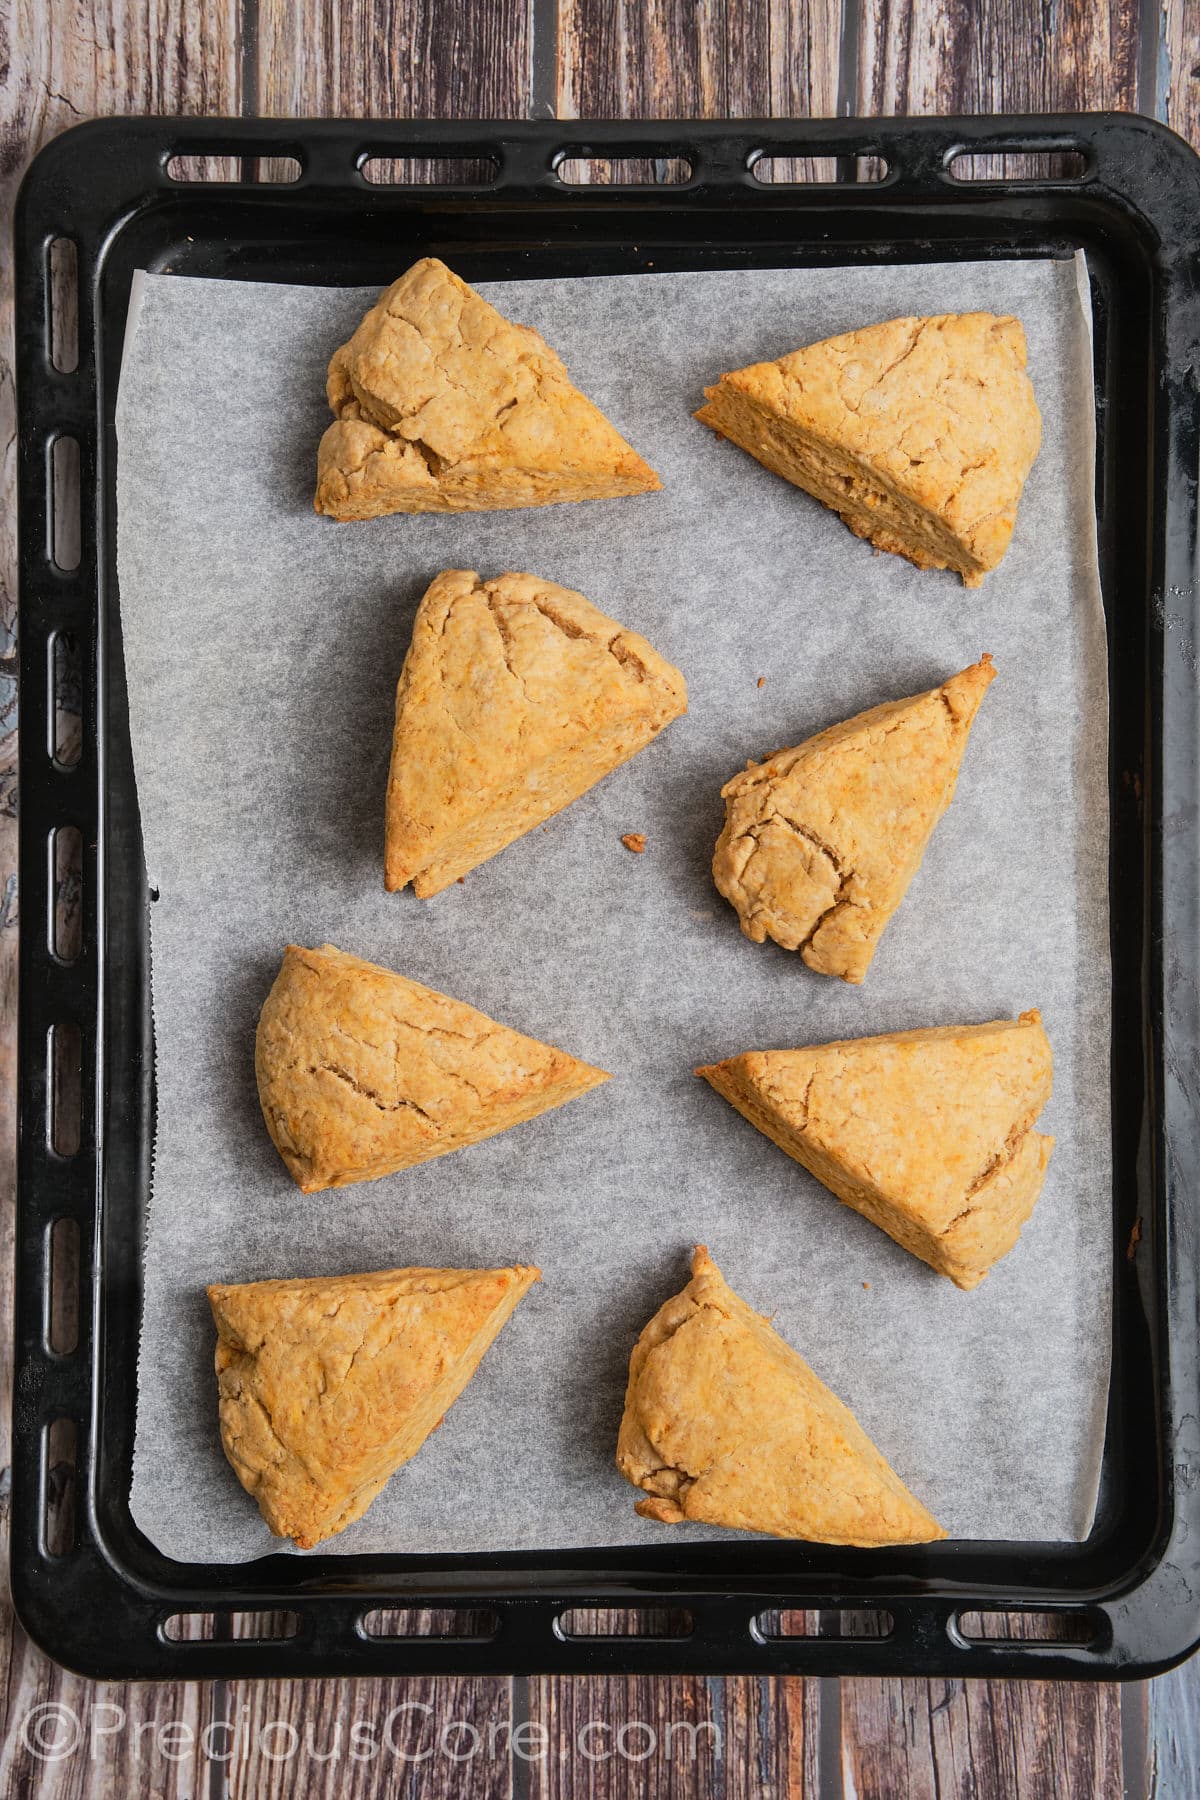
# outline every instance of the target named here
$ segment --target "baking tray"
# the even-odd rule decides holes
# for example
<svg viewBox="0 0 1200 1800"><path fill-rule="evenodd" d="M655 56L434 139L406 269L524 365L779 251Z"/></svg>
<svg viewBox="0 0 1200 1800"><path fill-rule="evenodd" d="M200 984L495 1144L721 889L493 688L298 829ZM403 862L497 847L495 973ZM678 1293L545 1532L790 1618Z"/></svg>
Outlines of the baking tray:
<svg viewBox="0 0 1200 1800"><path fill-rule="evenodd" d="M198 1678L383 1673L694 1672L1073 1677L1143 1676L1179 1660L1200 1641L1200 1344L1197 1267L1200 866L1197 855L1197 532L1200 160L1163 126L1131 115L697 123L413 123L118 119L77 126L45 147L26 176L16 212L21 682L19 1116L12 1588L25 1627L59 1661L97 1678ZM154 1095L146 886L130 753L117 606L114 413L130 278L136 268L220 278L381 287L419 255L439 254L470 281L621 272L1086 254L1094 302L1099 543L1110 652L1113 1233L1113 1364L1099 1507L1085 1544L966 1542L867 1552L765 1540L498 1554L268 1557L238 1566L169 1561L136 1529L130 1514L144 1220L151 1172ZM51 455L60 436L78 441L82 498L79 567L66 573L53 561ZM54 952L55 833L71 825L83 835L83 944L69 964ZM64 1218L80 1232L79 1332L69 1354L50 1348L52 1228ZM83 1042L80 1147L70 1156L52 1148L54 1033L74 1024ZM77 246L79 364L66 375L51 362L51 244L64 237ZM72 634L82 653L82 753L69 768L54 759L54 660L58 634ZM680 183L570 185L560 171L567 158L684 159L692 173ZM464 158L470 181L374 185L363 173L368 158ZM632 1608L635 1634L668 1608L667 1635L573 1635L568 1613ZM953 158L1007 152L1042 158L1033 178L958 180ZM840 181L765 183L752 172L759 157L835 159ZM238 182L172 180L167 164L175 156L244 158ZM65 1479L72 1499L68 1549L46 1531ZM289 1637L258 1636L245 1614L288 1616ZM291 185L257 178L286 156L300 167ZM449 1637L422 1635L430 1609L451 1614ZM968 1614L1004 1614L982 1639L968 1635ZM75 1427L73 1475L59 1447L63 1419ZM884 178L864 181L861 158L883 159ZM781 1610L805 1636L773 1635ZM371 1635L381 1610L394 1635Z"/></svg>

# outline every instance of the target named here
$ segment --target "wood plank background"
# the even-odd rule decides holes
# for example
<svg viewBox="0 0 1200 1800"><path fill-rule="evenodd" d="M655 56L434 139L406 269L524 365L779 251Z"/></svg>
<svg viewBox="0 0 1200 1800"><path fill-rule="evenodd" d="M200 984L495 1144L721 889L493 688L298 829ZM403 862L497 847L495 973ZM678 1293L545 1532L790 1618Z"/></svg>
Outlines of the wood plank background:
<svg viewBox="0 0 1200 1800"><path fill-rule="evenodd" d="M94 1686L62 1672L36 1652L0 1603L0 1796L328 1796L453 1794L467 1800L578 1800L639 1795L934 1800L1071 1800L1084 1796L1200 1795L1200 1679L1194 1664L1145 1687L926 1681L556 1679ZM117 113L438 116L728 116L1118 108L1156 114L1200 146L1200 0L660 0L104 0L0 0L0 205L7 223L20 174L40 144L80 118ZM11 1295L15 945L15 469L11 266L6 244L0 267L0 1271L0 1407L7 1409ZM380 1729L396 1707L395 1742L413 1759L353 1753L352 1721ZM37 1744L71 1746L75 1716L84 1738L62 1755L39 1754ZM437 1729L461 1721L438 1748Z"/></svg>

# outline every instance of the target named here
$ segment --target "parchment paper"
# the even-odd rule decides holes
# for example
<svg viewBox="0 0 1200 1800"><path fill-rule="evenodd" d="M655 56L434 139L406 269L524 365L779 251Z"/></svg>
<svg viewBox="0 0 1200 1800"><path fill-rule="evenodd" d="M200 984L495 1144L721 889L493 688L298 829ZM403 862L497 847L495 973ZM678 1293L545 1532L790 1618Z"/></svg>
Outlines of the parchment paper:
<svg viewBox="0 0 1200 1800"><path fill-rule="evenodd" d="M775 1320L956 1538L1078 1539L1092 1516L1108 1380L1110 1222L1105 648L1094 539L1090 331L1071 262L1032 261L823 271L734 272L484 285L485 295L546 334L579 382L661 473L665 491L649 497L531 511L337 525L310 509L326 362L375 294L149 277L132 326L119 399L119 568L133 745L151 885L159 1124L147 1247L133 1517L170 1556L235 1561L278 1549L221 1454L205 1282L405 1265L540 1263L545 1273L438 1432L331 1551L366 1553L634 1543L660 1539L611 1462L630 1345L654 1309L683 1283L691 1244L706 1240L734 1288ZM529 570L573 587L647 637L687 674L691 711L644 753L557 818L431 902L382 892L381 822L393 699L418 597L445 566ZM978 592L860 544L832 515L689 418L718 371L899 313L982 308L1021 316L1046 432L1007 559ZM975 1293L962 1294L842 1206L691 1074L693 1066L743 1050L1013 1014L1039 1004L1056 1054L1055 1093L1041 1124L1058 1138L1044 1194L1019 1244ZM251 1055L256 1017L287 941L338 946L391 966L616 1072L600 1092L476 1147L379 1182L301 1198L271 1146L258 1111ZM955 800L860 990L811 974L794 954L749 944L709 878L723 782L745 762L861 709L939 682L989 649L1000 671L975 725ZM621 847L629 831L647 834L642 857Z"/></svg>

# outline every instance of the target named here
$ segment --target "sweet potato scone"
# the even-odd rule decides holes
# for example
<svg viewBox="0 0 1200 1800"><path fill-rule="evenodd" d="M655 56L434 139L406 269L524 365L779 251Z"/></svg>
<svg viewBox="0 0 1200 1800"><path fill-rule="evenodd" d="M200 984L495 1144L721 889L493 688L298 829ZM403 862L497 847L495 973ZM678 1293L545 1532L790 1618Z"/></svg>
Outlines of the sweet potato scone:
<svg viewBox="0 0 1200 1800"><path fill-rule="evenodd" d="M483 583L474 571L447 570L436 577L420 604L398 689L386 812L385 882L390 891L412 882L419 897L432 896L579 797L587 789L647 745L667 723L687 710L685 678L644 639L602 613L580 594L529 574L510 573Z"/></svg>
<svg viewBox="0 0 1200 1800"><path fill-rule="evenodd" d="M1010 542L1022 489L1040 447L1041 419L1026 368L1026 340L1016 318L972 313L894 320L822 341L771 361L721 375L695 417L837 512L853 533L924 568L950 568L973 588L1000 562Z"/></svg>
<svg viewBox="0 0 1200 1800"><path fill-rule="evenodd" d="M1054 1140L1032 1129L1052 1091L1053 1055L1037 1009L1009 1022L915 1030L790 1050L746 1053L695 1071L751 1122L846 1203L960 1288L972 1289L1015 1243L1041 1192Z"/></svg>
<svg viewBox="0 0 1200 1800"><path fill-rule="evenodd" d="M744 934L761 944L768 936L788 950L797 950L812 970L861 984L883 932L918 869L932 831L950 804L973 719L995 672L989 655L979 662L927 693L877 706L747 768L723 787L727 819L716 845L712 872L717 888L737 911Z"/></svg>
<svg viewBox="0 0 1200 1800"><path fill-rule="evenodd" d="M597 408L572 384L561 360L534 329L512 323L437 259L426 257L392 284L329 363L327 394L335 419L320 441L315 509L340 520L359 520L394 513L484 511L634 495L661 488L659 478Z"/></svg>
<svg viewBox="0 0 1200 1800"><path fill-rule="evenodd" d="M643 1331L632 1353L616 1460L621 1474L648 1496L635 1504L638 1514L669 1524L686 1520L766 1532L781 1537L867 1547L944 1539L946 1532L903 1484L845 1406L764 1319L730 1289L704 1246L696 1247L688 1287L665 1303Z"/></svg>
<svg viewBox="0 0 1200 1800"><path fill-rule="evenodd" d="M541 1271L515 1266L501 1269L399 1269L359 1275L262 1281L207 1289L218 1338L216 1353L221 1437L227 1458L273 1532L306 1549L339 1532L363 1514L394 1472L413 1456L472 1378L486 1350Z"/></svg>
<svg viewBox="0 0 1200 1800"><path fill-rule="evenodd" d="M328 945L316 950L290 945L259 1017L255 1060L259 1097L270 1136L294 1180L305 1194L380 1177L485 1139L581 1095L611 1078L607 1073L497 1022L464 1003Z"/></svg>

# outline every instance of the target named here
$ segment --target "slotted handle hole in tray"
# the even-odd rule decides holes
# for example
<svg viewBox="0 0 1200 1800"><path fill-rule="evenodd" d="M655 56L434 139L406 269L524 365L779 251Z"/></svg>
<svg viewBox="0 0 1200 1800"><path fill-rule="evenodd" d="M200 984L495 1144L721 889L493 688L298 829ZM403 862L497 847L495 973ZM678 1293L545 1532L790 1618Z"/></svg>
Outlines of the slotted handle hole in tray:
<svg viewBox="0 0 1200 1800"><path fill-rule="evenodd" d="M51 947L59 961L69 964L76 960L82 947L83 923L82 884L82 837L78 827L71 825L58 828L53 835L53 913Z"/></svg>
<svg viewBox="0 0 1200 1800"><path fill-rule="evenodd" d="M61 374L73 373L78 364L78 252L74 240L59 236L51 242L49 250L50 320L51 362Z"/></svg>
<svg viewBox="0 0 1200 1800"><path fill-rule="evenodd" d="M46 1326L46 1341L51 1351L60 1355L69 1355L77 1348L79 1336L80 1284L80 1235L78 1223L72 1218L64 1216L56 1220L51 1229L49 1241L50 1276Z"/></svg>
<svg viewBox="0 0 1200 1800"><path fill-rule="evenodd" d="M1082 1645L1092 1642L1098 1634L1098 1622L1092 1615L1071 1610L1049 1610L1035 1611L1011 1609L990 1611L966 1611L959 1614L956 1621L959 1634L969 1642L1020 1642L1039 1641Z"/></svg>
<svg viewBox="0 0 1200 1800"><path fill-rule="evenodd" d="M52 1026L50 1046L50 1095L51 1143L55 1152L62 1157L72 1157L80 1148L82 1125L82 1039L79 1027L70 1021Z"/></svg>
<svg viewBox="0 0 1200 1800"><path fill-rule="evenodd" d="M660 158L638 157L587 157L566 156L554 164L555 172L561 181L569 185L651 186L684 184L691 180L694 168L690 160L682 156Z"/></svg>
<svg viewBox="0 0 1200 1800"><path fill-rule="evenodd" d="M160 1636L172 1642L242 1641L247 1642L287 1641L299 1633L299 1617L294 1611L276 1611L230 1612L183 1612L170 1615L160 1624Z"/></svg>
<svg viewBox="0 0 1200 1800"><path fill-rule="evenodd" d="M488 186L495 182L499 165L493 158L479 158L392 156L367 156L360 166L363 177L372 185L389 186Z"/></svg>
<svg viewBox="0 0 1200 1800"><path fill-rule="evenodd" d="M59 768L68 769L78 763L81 747L81 664L78 637L72 632L56 631L48 643L51 735L50 753Z"/></svg>
<svg viewBox="0 0 1200 1800"><path fill-rule="evenodd" d="M567 1639L591 1638L614 1639L632 1638L670 1640L682 1640L691 1636L695 1626L694 1616L689 1610L680 1608L638 1608L624 1609L574 1608L561 1613L555 1620L554 1628L557 1635Z"/></svg>
<svg viewBox="0 0 1200 1800"><path fill-rule="evenodd" d="M262 157L196 153L178 153L167 159L166 168L167 178L180 183L234 183L289 184L298 180L302 172L301 162L294 156Z"/></svg>
<svg viewBox="0 0 1200 1800"><path fill-rule="evenodd" d="M46 1551L50 1556L61 1557L74 1547L76 1532L75 1518L77 1431L75 1421L64 1415L56 1418L47 1425L43 1435L43 1538Z"/></svg>
<svg viewBox="0 0 1200 1800"><path fill-rule="evenodd" d="M51 452L51 553L55 564L63 573L71 573L79 567L81 548L80 452L78 440L68 434L55 438Z"/></svg>
<svg viewBox="0 0 1200 1800"><path fill-rule="evenodd" d="M882 157L874 156L830 157L826 156L794 157L763 153L753 158L750 165L754 178L764 184L812 184L821 185L852 182L862 184L880 182L888 175L888 164Z"/></svg>
<svg viewBox="0 0 1200 1800"><path fill-rule="evenodd" d="M830 1638L844 1640L884 1639L890 1636L894 1628L894 1617L888 1610L875 1608L858 1610L842 1609L804 1610L794 1609L771 1610L757 1615L751 1629L756 1637L768 1642L791 1638Z"/></svg>
<svg viewBox="0 0 1200 1800"><path fill-rule="evenodd" d="M361 1622L364 1635L373 1638L410 1639L415 1638L444 1639L468 1642L487 1641L496 1636L500 1622L496 1611L488 1609L438 1609L397 1608L393 1609L375 1609L365 1614Z"/></svg>
<svg viewBox="0 0 1200 1800"><path fill-rule="evenodd" d="M1072 181L1080 179L1088 173L1088 160L1081 151L1066 150L1053 152L1009 151L982 153L961 152L952 158L947 166L951 177L957 181Z"/></svg>

